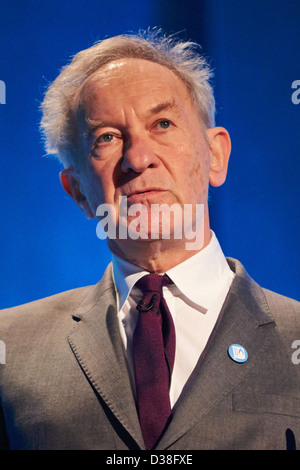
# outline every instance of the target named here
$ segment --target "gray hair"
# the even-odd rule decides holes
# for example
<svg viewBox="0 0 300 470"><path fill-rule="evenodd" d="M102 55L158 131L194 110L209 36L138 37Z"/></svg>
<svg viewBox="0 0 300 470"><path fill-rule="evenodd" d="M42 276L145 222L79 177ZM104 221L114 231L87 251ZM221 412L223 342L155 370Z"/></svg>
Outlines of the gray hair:
<svg viewBox="0 0 300 470"><path fill-rule="evenodd" d="M191 41L181 42L173 36L162 35L159 30L149 30L134 35L126 34L113 37L97 42L91 47L80 52L75 55L69 65L65 66L57 78L48 88L41 106L43 114L41 122L41 130L45 140L46 151L48 155L54 155L66 166L77 164L79 156L78 135L76 119L73 108L74 97L85 80L100 68L112 61L124 58L138 58L148 60L167 67L185 83L195 107L199 111L201 120L206 128L214 127L215 103L212 88L210 84L212 72L205 58L198 51L199 45Z"/></svg>

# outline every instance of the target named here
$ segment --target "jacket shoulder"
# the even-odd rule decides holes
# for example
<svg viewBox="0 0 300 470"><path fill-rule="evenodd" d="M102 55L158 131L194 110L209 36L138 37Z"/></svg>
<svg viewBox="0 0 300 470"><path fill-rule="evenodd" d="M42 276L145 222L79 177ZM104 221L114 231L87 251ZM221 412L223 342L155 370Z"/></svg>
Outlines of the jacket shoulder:
<svg viewBox="0 0 300 470"><path fill-rule="evenodd" d="M272 291L257 284L248 274L243 266L239 261L232 258L227 258L227 261L236 278L234 283L236 295L248 306L251 311L255 314L259 311L264 311L270 319L274 320L279 331L285 332L286 334L297 335L300 337L300 302L296 300Z"/></svg>
<svg viewBox="0 0 300 470"><path fill-rule="evenodd" d="M52 320L58 315L67 314L67 315L71 312L76 310L82 301L82 300L88 293L91 290L92 286L85 287L82 287L70 290L47 297L29 302L21 305L4 309L0 311L0 321L2 331L5 325L16 324L20 321L26 321L26 319L33 321L39 321L41 316L42 317L49 315Z"/></svg>
<svg viewBox="0 0 300 470"><path fill-rule="evenodd" d="M33 325L38 328L47 323L59 322L59 323L72 321L72 316L80 315L82 308L86 311L90 309L98 300L101 295L107 290L111 288L112 283L111 264L109 264L102 278L97 284L73 289L41 299L37 300L21 305L1 310L0 313L1 335L5 330L15 328L19 330L21 325L22 329L26 330L26 326L31 330Z"/></svg>
<svg viewBox="0 0 300 470"><path fill-rule="evenodd" d="M300 333L300 302L296 300L277 293L271 291L267 289L263 288L263 291L270 310L273 317L278 327L285 329L290 328L296 333Z"/></svg>

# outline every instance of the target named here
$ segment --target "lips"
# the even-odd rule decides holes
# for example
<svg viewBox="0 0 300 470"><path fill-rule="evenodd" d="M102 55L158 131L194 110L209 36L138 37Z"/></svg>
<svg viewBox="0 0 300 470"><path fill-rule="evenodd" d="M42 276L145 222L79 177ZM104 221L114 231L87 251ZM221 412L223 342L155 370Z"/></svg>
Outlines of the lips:
<svg viewBox="0 0 300 470"><path fill-rule="evenodd" d="M129 197L130 197L134 195L148 193L153 192L157 192L164 191L160 188L146 188L148 189L143 188L142 189L133 191L126 196Z"/></svg>
<svg viewBox="0 0 300 470"><path fill-rule="evenodd" d="M142 188L144 189L133 191L126 195L128 201L132 203L137 202L141 202L144 198L154 197L162 194L166 190L159 188L146 188L148 189Z"/></svg>

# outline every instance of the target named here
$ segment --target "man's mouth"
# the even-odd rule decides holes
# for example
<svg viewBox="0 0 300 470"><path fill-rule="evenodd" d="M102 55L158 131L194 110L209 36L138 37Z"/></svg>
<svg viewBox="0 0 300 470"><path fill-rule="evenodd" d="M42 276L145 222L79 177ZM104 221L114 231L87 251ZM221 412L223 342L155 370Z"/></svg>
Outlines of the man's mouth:
<svg viewBox="0 0 300 470"><path fill-rule="evenodd" d="M126 195L127 199L130 203L138 203L142 202L142 200L147 198L162 195L165 191L164 189L158 188L152 187L154 188L150 188L138 190L133 191Z"/></svg>

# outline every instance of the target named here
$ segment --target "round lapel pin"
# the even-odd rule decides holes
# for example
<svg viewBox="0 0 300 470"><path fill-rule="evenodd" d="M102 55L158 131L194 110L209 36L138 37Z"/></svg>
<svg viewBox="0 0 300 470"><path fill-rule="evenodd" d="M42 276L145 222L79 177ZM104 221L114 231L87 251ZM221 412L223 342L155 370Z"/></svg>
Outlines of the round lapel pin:
<svg viewBox="0 0 300 470"><path fill-rule="evenodd" d="M228 349L228 353L231 359L236 362L241 363L246 362L248 358L248 354L245 348L242 346L238 344L232 344Z"/></svg>

